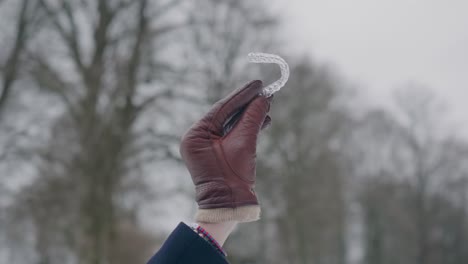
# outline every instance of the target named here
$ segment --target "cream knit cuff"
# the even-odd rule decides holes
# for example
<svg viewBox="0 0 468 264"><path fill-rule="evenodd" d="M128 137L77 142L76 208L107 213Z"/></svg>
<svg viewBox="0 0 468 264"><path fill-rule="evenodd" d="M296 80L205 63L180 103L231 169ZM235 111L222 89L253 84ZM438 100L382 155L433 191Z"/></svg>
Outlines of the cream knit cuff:
<svg viewBox="0 0 468 264"><path fill-rule="evenodd" d="M248 206L243 206L235 208L226 208L204 209L198 209L194 219L198 222L215 223L230 221L248 222L255 221L260 219L260 205L250 205Z"/></svg>

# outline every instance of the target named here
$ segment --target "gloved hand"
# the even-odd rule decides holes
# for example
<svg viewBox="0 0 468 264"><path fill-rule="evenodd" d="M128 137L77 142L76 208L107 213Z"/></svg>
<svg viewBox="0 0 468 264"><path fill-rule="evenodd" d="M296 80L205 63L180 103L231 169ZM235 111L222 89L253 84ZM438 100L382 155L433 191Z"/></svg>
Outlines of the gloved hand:
<svg viewBox="0 0 468 264"><path fill-rule="evenodd" d="M196 200L199 206L195 220L201 222L217 223L227 221L236 221L245 222L259 220L260 208L254 189L256 172L256 148L259 132L272 121L267 114L269 110L271 98L259 95L262 89L262 81L252 81L244 87L236 90L228 96L215 104L209 112L199 121L195 123L183 137L180 147L180 152L190 173L196 188Z"/></svg>

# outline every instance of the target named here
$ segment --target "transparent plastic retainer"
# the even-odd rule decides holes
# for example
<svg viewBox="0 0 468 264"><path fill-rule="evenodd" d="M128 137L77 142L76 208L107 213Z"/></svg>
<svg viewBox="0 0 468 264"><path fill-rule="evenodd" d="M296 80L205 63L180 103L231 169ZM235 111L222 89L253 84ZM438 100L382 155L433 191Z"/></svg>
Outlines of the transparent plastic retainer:
<svg viewBox="0 0 468 264"><path fill-rule="evenodd" d="M263 88L262 95L269 97L279 90L285 85L288 80L290 74L288 65L284 59L277 55L273 54L263 53L257 52L253 52L248 54L248 61L251 63L272 63L276 64L280 67L281 73L281 78L276 81Z"/></svg>
<svg viewBox="0 0 468 264"><path fill-rule="evenodd" d="M281 77L276 81L263 88L261 94L266 97L269 97L279 90L284 86L287 81L289 77L289 67L285 60L278 56L273 54L260 53L254 52L256 53L248 53L248 61L251 63L271 63L278 64L281 70ZM232 115L223 125L223 135L226 135L235 125L239 119L239 116L243 113L243 109L240 109Z"/></svg>

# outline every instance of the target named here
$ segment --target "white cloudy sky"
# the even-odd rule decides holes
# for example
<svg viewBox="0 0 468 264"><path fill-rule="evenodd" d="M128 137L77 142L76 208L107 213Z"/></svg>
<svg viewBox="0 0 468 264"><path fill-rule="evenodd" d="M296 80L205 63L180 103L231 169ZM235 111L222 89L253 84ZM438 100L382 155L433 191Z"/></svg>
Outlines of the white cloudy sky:
<svg viewBox="0 0 468 264"><path fill-rule="evenodd" d="M466 102L468 98L468 0L463 0L292 0L276 2L284 12L283 19L286 35L291 37L292 49L308 52L320 60L333 63L347 77L363 88L364 95L379 101L387 101L392 88L401 86L412 80L430 87L449 104L459 123L468 125L468 106Z"/></svg>

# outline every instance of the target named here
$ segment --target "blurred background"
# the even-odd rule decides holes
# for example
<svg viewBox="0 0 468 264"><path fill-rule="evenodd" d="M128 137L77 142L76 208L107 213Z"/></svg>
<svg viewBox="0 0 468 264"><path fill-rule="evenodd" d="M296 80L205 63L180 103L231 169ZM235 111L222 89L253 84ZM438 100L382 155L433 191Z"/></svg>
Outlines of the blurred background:
<svg viewBox="0 0 468 264"><path fill-rule="evenodd" d="M291 77L285 88L276 94L272 109L273 125L262 134L258 156L257 188L262 206L262 219L255 223L241 224L225 245L232 263L382 264L468 264L468 122L466 101L468 97L468 2L461 0L336 1L332 0L260 1L234 0L0 0L0 263L69 264L108 264L145 263L180 220L191 223L196 208L192 183L178 152L179 138L213 103L232 90L253 79L261 79L268 83L280 77L277 66L247 64L246 55L252 51L270 52L283 56L290 63Z"/></svg>

